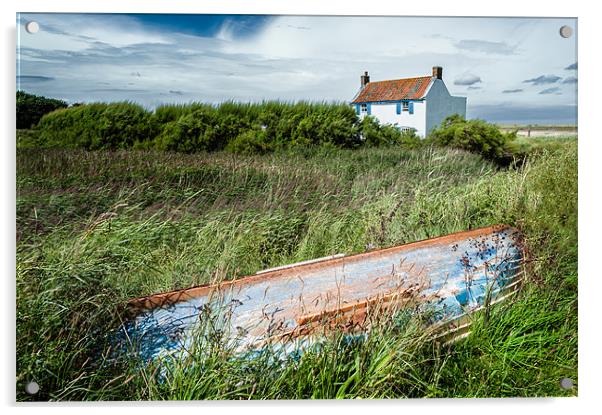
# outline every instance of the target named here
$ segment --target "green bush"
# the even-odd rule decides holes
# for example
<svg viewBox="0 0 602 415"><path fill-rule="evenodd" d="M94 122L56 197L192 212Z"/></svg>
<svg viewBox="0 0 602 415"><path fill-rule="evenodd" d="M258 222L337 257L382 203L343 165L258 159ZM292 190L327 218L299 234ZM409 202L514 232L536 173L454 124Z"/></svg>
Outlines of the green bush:
<svg viewBox="0 0 602 415"><path fill-rule="evenodd" d="M215 117L213 113L204 109L200 109L189 114L181 116L177 121L170 122L165 125L161 134L157 137L155 147L161 150L176 151L189 153L202 150L208 151L216 149L217 143L215 143L214 120Z"/></svg>
<svg viewBox="0 0 602 415"><path fill-rule="evenodd" d="M516 137L516 133L503 133L497 126L488 123L482 120L466 120L462 117L456 114L448 117L443 121L440 127L432 131L429 138L437 145L446 146L463 149L472 152L480 154L485 158L495 161L501 164L508 164L513 161L516 149L513 143Z"/></svg>
<svg viewBox="0 0 602 415"><path fill-rule="evenodd" d="M340 148L352 148L359 145L358 125L359 121L352 108L342 104L314 104L302 102L293 104L274 102L267 102L259 104L249 104L226 102L216 107L206 106L188 113L185 106L166 106L158 108L154 117L160 122L165 122L161 133L156 139L156 149L187 152L220 150L226 148L230 151L246 153L254 152L263 153L280 148L315 146L332 146Z"/></svg>
<svg viewBox="0 0 602 415"><path fill-rule="evenodd" d="M382 136L380 132L380 127L378 122L375 118L370 116L366 116L361 122L360 126L361 130L361 136L364 144L371 147L375 147L383 144Z"/></svg>
<svg viewBox="0 0 602 415"><path fill-rule="evenodd" d="M47 98L31 94L21 91L17 91L16 96L16 129L28 129L36 125L42 117L44 115L60 108L66 108L67 104L65 101Z"/></svg>
<svg viewBox="0 0 602 415"><path fill-rule="evenodd" d="M138 105L125 102L107 105L100 119L98 148L108 148L112 149L121 148L130 148L137 142L142 142L151 139L156 134L157 130L152 118L152 114L147 111Z"/></svg>
<svg viewBox="0 0 602 415"><path fill-rule="evenodd" d="M272 144L268 142L266 131L261 130L248 130L240 134L233 140L228 143L226 150L235 153L252 155L253 154L264 154L273 151L274 148Z"/></svg>
<svg viewBox="0 0 602 415"><path fill-rule="evenodd" d="M321 147L328 148L356 148L364 146L399 145L412 148L421 142L413 133L402 133L396 126L380 125L376 119L370 117L360 120L352 107L346 104L297 102L293 103L273 101L259 103L245 103L227 102L217 105L198 103L161 105L152 113L133 103L106 103L84 104L56 111L43 117L37 127L36 140L22 140L23 144L46 146L80 148L92 150L132 148L141 149L153 149L191 153L201 151L217 151L225 149L239 153L262 153L280 150Z"/></svg>
<svg viewBox="0 0 602 415"><path fill-rule="evenodd" d="M371 147L376 147L384 145L399 145L408 148L413 148L419 146L422 140L416 134L415 130L402 131L397 127L389 124L381 125L375 117L367 116L361 121L360 126L361 135L364 145Z"/></svg>
<svg viewBox="0 0 602 415"><path fill-rule="evenodd" d="M406 131L402 131L400 136L398 138L398 144L406 148L417 148L423 144L423 140L417 135L415 130L408 130Z"/></svg>
<svg viewBox="0 0 602 415"><path fill-rule="evenodd" d="M26 129L18 129L16 133L16 144L17 148L37 148L43 146L39 139L39 135L36 130Z"/></svg>
<svg viewBox="0 0 602 415"><path fill-rule="evenodd" d="M182 116L190 114L195 111L201 109L210 109L212 108L209 104L195 103L189 104L167 104L159 106L155 109L154 116L157 123L163 125L169 122L176 121Z"/></svg>
<svg viewBox="0 0 602 415"><path fill-rule="evenodd" d="M132 147L137 143L146 141L154 137L158 130L151 113L140 106L129 102L107 104L101 103L87 104L55 111L44 116L40 121L37 127L39 134L40 142L47 146L58 147L84 148L89 150L108 149L123 149Z"/></svg>

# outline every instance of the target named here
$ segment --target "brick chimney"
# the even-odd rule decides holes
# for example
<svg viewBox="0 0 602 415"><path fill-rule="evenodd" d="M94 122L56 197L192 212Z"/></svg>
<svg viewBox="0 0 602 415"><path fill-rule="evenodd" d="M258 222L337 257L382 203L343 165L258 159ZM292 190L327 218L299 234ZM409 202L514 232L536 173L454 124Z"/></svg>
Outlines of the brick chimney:
<svg viewBox="0 0 602 415"><path fill-rule="evenodd" d="M366 71L363 73L365 74L360 77L361 82L361 86L362 90L370 81L370 78L367 71Z"/></svg>
<svg viewBox="0 0 602 415"><path fill-rule="evenodd" d="M442 74L443 68L439 66L434 66L432 69L432 75L433 77L438 79L442 79Z"/></svg>

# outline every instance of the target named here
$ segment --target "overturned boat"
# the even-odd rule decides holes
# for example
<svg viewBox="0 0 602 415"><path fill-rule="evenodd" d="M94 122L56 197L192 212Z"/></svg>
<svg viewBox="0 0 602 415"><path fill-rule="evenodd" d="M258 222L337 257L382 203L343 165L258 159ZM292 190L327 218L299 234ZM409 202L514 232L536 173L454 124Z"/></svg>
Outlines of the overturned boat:
<svg viewBox="0 0 602 415"><path fill-rule="evenodd" d="M255 350L268 343L292 344L295 340L318 336L329 330L342 330L350 333L369 332L373 317L405 309L435 311L434 324L448 329L438 335L446 341L458 339L468 334L470 314L514 293L520 286L524 253L520 233L517 229L504 225L496 225L392 247L348 256L341 254L261 271L254 275L215 284L156 294L131 300L129 305L134 317L123 326L123 332L138 355L145 360L188 351L196 332L210 321L213 329L217 329L237 351Z"/></svg>

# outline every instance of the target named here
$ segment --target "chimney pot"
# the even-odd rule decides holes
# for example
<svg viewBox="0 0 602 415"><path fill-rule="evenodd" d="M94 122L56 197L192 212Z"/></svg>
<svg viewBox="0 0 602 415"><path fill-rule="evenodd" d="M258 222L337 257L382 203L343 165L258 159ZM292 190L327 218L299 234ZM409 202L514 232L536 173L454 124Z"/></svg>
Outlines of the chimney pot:
<svg viewBox="0 0 602 415"><path fill-rule="evenodd" d="M370 78L367 70L366 72L365 70L364 75L363 75L360 77L361 85L362 90L370 81Z"/></svg>
<svg viewBox="0 0 602 415"><path fill-rule="evenodd" d="M443 68L440 66L434 66L432 69L432 75L433 77L438 79L442 79L442 74Z"/></svg>

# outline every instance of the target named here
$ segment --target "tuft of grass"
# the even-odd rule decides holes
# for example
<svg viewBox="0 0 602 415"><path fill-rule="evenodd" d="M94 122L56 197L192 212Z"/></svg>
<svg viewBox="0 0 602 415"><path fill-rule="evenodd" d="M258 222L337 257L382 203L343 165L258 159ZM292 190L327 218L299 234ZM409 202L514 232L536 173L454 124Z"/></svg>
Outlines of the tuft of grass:
<svg viewBox="0 0 602 415"><path fill-rule="evenodd" d="M89 152L72 149L17 149L17 400L256 399L541 396L576 395L557 386L561 377L577 379L577 140L567 139L544 145L520 167L505 169L465 151L426 146L412 150L387 147L340 150L292 151L250 156L218 152L192 155L144 151ZM437 346L427 339L416 316L399 325L378 326L364 341L351 341L335 332L318 348L280 363L268 351L251 360L238 357L216 339L183 361L174 361L160 368L124 358L115 359L110 334L125 319L124 306L128 298L246 275L264 268L342 252L351 253L408 242L495 223L507 223L522 229L530 254L526 285L514 302L495 306L487 322L477 319L471 337L450 347ZM39 395L25 395L24 383L34 379L42 386Z"/></svg>

